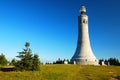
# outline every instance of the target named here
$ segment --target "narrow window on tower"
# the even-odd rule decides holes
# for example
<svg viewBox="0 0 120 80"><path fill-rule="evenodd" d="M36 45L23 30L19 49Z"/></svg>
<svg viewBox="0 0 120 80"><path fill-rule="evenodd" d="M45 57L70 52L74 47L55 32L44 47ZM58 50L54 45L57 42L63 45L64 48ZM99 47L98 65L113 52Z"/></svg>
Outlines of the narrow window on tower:
<svg viewBox="0 0 120 80"><path fill-rule="evenodd" d="M85 23L85 19L84 18L83 23Z"/></svg>
<svg viewBox="0 0 120 80"><path fill-rule="evenodd" d="M84 24L87 23L87 22L84 18L83 21Z"/></svg>

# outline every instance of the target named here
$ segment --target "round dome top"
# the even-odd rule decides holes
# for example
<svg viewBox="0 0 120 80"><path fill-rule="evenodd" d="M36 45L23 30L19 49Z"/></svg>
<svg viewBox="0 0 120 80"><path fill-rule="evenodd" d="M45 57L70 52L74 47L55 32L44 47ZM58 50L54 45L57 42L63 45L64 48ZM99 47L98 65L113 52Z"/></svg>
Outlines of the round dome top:
<svg viewBox="0 0 120 80"><path fill-rule="evenodd" d="M86 11L86 7L85 6L81 6L80 11L81 12L85 13Z"/></svg>

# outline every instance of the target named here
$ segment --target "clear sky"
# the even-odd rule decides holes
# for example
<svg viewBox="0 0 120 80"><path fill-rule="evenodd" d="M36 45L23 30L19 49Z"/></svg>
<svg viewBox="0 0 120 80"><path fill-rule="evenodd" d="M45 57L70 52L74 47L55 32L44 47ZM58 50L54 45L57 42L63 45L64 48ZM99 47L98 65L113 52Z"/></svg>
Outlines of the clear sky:
<svg viewBox="0 0 120 80"><path fill-rule="evenodd" d="M80 15L79 10L79 9L81 5L85 5L87 9L87 14L89 17L89 30L91 45L95 56L99 59L103 58L106 59L110 57L116 57L120 60L120 1L118 0L0 0L0 53L2 53L6 55L7 59L11 60L12 59L19 54L16 52L22 51L23 48L26 41L30 42L31 46L29 47L31 48L33 53L38 53L42 62L51 62L56 60L59 58L64 59L71 59L75 51L77 45L78 27L78 16Z"/></svg>

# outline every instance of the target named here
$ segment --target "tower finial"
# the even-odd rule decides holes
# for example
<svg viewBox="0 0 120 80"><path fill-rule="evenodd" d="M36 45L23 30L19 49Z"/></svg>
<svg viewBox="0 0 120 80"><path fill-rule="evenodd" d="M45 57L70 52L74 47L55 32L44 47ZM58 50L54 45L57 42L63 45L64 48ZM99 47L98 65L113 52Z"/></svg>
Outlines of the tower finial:
<svg viewBox="0 0 120 80"><path fill-rule="evenodd" d="M86 12L86 7L85 6L81 6L80 11L81 14L85 14Z"/></svg>

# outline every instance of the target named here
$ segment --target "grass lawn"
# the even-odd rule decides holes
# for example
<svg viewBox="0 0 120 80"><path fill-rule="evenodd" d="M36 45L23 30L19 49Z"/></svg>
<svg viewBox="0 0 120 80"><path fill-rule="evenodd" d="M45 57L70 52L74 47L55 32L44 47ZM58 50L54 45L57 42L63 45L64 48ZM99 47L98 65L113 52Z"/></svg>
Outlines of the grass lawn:
<svg viewBox="0 0 120 80"><path fill-rule="evenodd" d="M42 65L40 66L41 70L40 71L36 71L32 72L33 71L26 72L28 71L22 72L0 72L0 80L120 80L120 66L91 66L87 65L89 66L73 65L65 65L61 64L63 65Z"/></svg>

